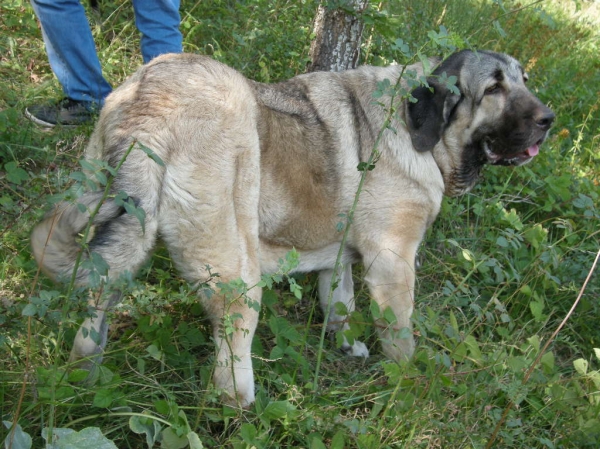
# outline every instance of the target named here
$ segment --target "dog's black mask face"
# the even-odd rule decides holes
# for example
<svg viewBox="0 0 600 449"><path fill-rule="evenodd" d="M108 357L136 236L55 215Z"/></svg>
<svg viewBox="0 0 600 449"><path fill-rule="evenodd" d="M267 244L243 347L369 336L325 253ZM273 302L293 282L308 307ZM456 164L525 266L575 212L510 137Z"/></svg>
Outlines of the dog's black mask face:
<svg viewBox="0 0 600 449"><path fill-rule="evenodd" d="M476 182L484 164L512 166L522 165L532 160L539 152L540 146L546 137L555 117L554 113L530 92L525 85L527 77L519 63L510 56L491 52L462 51L449 57L435 70L428 81L432 89L420 86L413 91L413 95L418 101L407 106L408 125L413 145L417 151L432 151L441 140L444 144L442 151L453 152L448 159L460 159L445 176L448 194L467 192ZM444 77L456 76L459 95L446 85L440 82Z"/></svg>

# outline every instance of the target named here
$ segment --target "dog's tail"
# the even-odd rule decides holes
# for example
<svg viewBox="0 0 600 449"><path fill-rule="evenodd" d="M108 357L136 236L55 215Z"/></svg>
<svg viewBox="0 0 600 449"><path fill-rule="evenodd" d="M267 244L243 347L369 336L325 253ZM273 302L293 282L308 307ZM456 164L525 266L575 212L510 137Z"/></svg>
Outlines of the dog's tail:
<svg viewBox="0 0 600 449"><path fill-rule="evenodd" d="M76 285L87 285L89 275L93 265L85 262L91 258L93 253L99 254L109 267L110 277L114 279L126 271L135 271L147 257L156 239L156 227L152 222L147 224L144 231L138 218L127 214L123 206L117 204L111 198L105 201L94 216L90 217L102 200L103 194L94 192L86 194L73 203L63 202L54 207L34 229L31 238L31 245L34 256L42 271L55 281L62 282L68 281L76 268ZM92 221L86 242L81 240L91 218ZM107 279L109 272L97 271Z"/></svg>

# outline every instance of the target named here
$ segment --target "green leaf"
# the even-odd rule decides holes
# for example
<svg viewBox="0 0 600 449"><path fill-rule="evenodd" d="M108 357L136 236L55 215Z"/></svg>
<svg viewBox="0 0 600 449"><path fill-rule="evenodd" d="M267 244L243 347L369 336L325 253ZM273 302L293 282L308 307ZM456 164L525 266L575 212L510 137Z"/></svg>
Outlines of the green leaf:
<svg viewBox="0 0 600 449"><path fill-rule="evenodd" d="M533 335L527 339L528 343L534 348L537 353L540 349L541 341L538 335Z"/></svg>
<svg viewBox="0 0 600 449"><path fill-rule="evenodd" d="M149 354L150 356L159 361L162 361L164 355L163 353L156 345L152 344L146 348L146 350Z"/></svg>
<svg viewBox="0 0 600 449"><path fill-rule="evenodd" d="M372 300L370 302L370 310L373 320L377 320L381 318L382 317L380 308L376 301Z"/></svg>
<svg viewBox="0 0 600 449"><path fill-rule="evenodd" d="M35 316L37 313L37 306L33 304L29 303L23 308L22 313L23 316Z"/></svg>
<svg viewBox="0 0 600 449"><path fill-rule="evenodd" d="M182 449L188 446L189 442L187 436L178 436L173 429L169 427L164 430L162 434L161 448L170 449Z"/></svg>
<svg viewBox="0 0 600 449"><path fill-rule="evenodd" d="M478 343L476 339L473 335L469 335L465 338L464 342L467 347L468 347L471 357L476 361L482 361L482 354Z"/></svg>
<svg viewBox="0 0 600 449"><path fill-rule="evenodd" d="M335 333L336 346L337 348L341 348L347 340L344 335L344 332L340 331L339 331ZM353 343L348 342L351 344Z"/></svg>
<svg viewBox="0 0 600 449"><path fill-rule="evenodd" d="M253 445L254 443L254 439L256 438L257 432L255 426L249 423L246 423L241 425L240 432L240 436L242 437L243 441L249 445Z"/></svg>
<svg viewBox="0 0 600 449"><path fill-rule="evenodd" d="M499 246L503 248L507 248L509 245L509 244L506 238L501 236L497 238L496 243Z"/></svg>
<svg viewBox="0 0 600 449"><path fill-rule="evenodd" d="M268 404L265 408L263 412L264 417L270 420L277 419L281 419L285 418L288 414L296 409L296 407L288 401L273 401Z"/></svg>
<svg viewBox="0 0 600 449"><path fill-rule="evenodd" d="M74 180L82 183L86 181L87 181L88 178L86 174L80 171L77 171L70 173L69 177Z"/></svg>
<svg viewBox="0 0 600 449"><path fill-rule="evenodd" d="M526 241L532 244L533 247L537 249L540 248L541 244L547 239L548 232L541 224L537 224L532 227L525 230L523 234Z"/></svg>
<svg viewBox="0 0 600 449"><path fill-rule="evenodd" d="M495 29L502 38L504 38L508 35L506 33L501 26L498 20L494 20L493 25Z"/></svg>
<svg viewBox="0 0 600 449"><path fill-rule="evenodd" d="M204 447L197 433L191 431L187 434L187 438L190 446L190 449L203 449Z"/></svg>
<svg viewBox="0 0 600 449"><path fill-rule="evenodd" d="M137 434L145 434L147 443L149 449L152 449L159 438L160 433L162 428L158 421L154 420L149 417L147 418L139 416L132 416L129 420L129 426L132 431Z"/></svg>
<svg viewBox="0 0 600 449"><path fill-rule="evenodd" d="M101 389L96 392L93 401L93 406L101 408L109 408L115 398L115 394L113 390L109 389Z"/></svg>
<svg viewBox="0 0 600 449"><path fill-rule="evenodd" d="M322 440L322 438L319 434L315 433L314 433L309 436L310 445L309 443L309 448L312 449L327 449L325 445Z"/></svg>
<svg viewBox="0 0 600 449"><path fill-rule="evenodd" d="M158 413L165 416L169 416L171 412L171 408L169 402L165 400L158 400L154 402L154 406Z"/></svg>
<svg viewBox="0 0 600 449"><path fill-rule="evenodd" d="M581 358L576 360L573 363L575 369L578 373L582 375L586 375L587 373L589 364L588 364L587 360Z"/></svg>
<svg viewBox="0 0 600 449"><path fill-rule="evenodd" d="M292 343L299 343L301 339L298 332L285 318L281 317L272 316L269 320L269 326L271 330L276 336L285 338L287 340Z"/></svg>
<svg viewBox="0 0 600 449"><path fill-rule="evenodd" d="M384 311L383 316L385 320L389 325L394 325L397 321L397 320L396 316L391 308L392 307L387 307Z"/></svg>
<svg viewBox="0 0 600 449"><path fill-rule="evenodd" d="M347 307L344 303L337 301L334 305L334 310L335 314L342 316L347 316L349 312L348 311Z"/></svg>
<svg viewBox="0 0 600 449"><path fill-rule="evenodd" d="M138 143L139 148L143 151L155 162L159 165L164 167L165 165L164 161L151 149L144 145L139 142Z"/></svg>
<svg viewBox="0 0 600 449"><path fill-rule="evenodd" d="M536 322L540 322L544 320L545 319L545 315L543 313L544 307L544 303L541 301L533 301L529 303L530 310Z"/></svg>
<svg viewBox="0 0 600 449"><path fill-rule="evenodd" d="M88 377L90 373L88 370L82 369L74 369L68 373L68 381L74 383L82 382L83 381Z"/></svg>
<svg viewBox="0 0 600 449"><path fill-rule="evenodd" d="M333 437L331 441L330 448L331 449L344 449L346 446L344 435L344 434L340 429Z"/></svg>
<svg viewBox="0 0 600 449"><path fill-rule="evenodd" d="M5 164L4 168L6 172L6 179L10 182L19 185L23 182L29 180L29 175L26 171L19 167L16 162L12 161L6 164Z"/></svg>
<svg viewBox="0 0 600 449"><path fill-rule="evenodd" d="M92 252L90 257L91 261L92 264L94 268L101 276L105 276L108 274L109 266L108 264L99 253L95 252Z"/></svg>
<svg viewBox="0 0 600 449"><path fill-rule="evenodd" d="M465 343L461 341L461 343L457 345L452 353L452 358L458 362L462 362L465 360L467 353L467 347Z"/></svg>
<svg viewBox="0 0 600 449"><path fill-rule="evenodd" d="M452 311L450 311L449 318L452 329L457 333L459 332L459 329L456 317Z"/></svg>
<svg viewBox="0 0 600 449"><path fill-rule="evenodd" d="M111 383L114 377L114 374L110 369L103 365L102 365L98 367L98 376L99 384L101 385L105 385Z"/></svg>
<svg viewBox="0 0 600 449"><path fill-rule="evenodd" d="M528 364L526 360L525 360L521 357L516 357L512 356L514 357L508 357L506 361L507 364L510 369L515 373L520 372L526 368L527 368Z"/></svg>
<svg viewBox="0 0 600 449"><path fill-rule="evenodd" d="M48 433L48 428L42 429L42 435L47 443L46 449L88 449L92 448L97 449L117 449L117 446L103 435L100 429L96 427L87 427L78 432L71 429L54 428L52 433L56 440L51 442L47 442Z"/></svg>
<svg viewBox="0 0 600 449"><path fill-rule="evenodd" d="M14 432L9 432L13 424L11 421L3 421L4 426L9 430L8 434L4 442L4 447L8 449L8 448L17 449L30 449L32 446L32 439L30 435L23 431L22 427L17 423Z"/></svg>
<svg viewBox="0 0 600 449"><path fill-rule="evenodd" d="M555 360L554 355L552 351L548 351L550 352L547 352L542 356L540 361L542 366L548 373L552 373L554 371L555 365Z"/></svg>

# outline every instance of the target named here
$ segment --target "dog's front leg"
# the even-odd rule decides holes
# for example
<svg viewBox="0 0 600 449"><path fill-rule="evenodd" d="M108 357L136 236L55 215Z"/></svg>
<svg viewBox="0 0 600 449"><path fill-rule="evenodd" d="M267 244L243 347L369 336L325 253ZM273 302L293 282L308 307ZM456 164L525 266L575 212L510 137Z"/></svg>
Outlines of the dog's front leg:
<svg viewBox="0 0 600 449"><path fill-rule="evenodd" d="M415 346L412 330L411 316L413 311L414 301L414 289L415 275L414 268L415 252L410 247L396 250L388 249L380 250L365 261L366 276L365 280L369 287L372 298L378 304L382 317L376 321L383 351L387 356L396 361L407 360L412 356ZM390 314L385 311L390 308L395 318L390 319Z"/></svg>
<svg viewBox="0 0 600 449"><path fill-rule="evenodd" d="M336 289L331 292L332 282L334 270L324 270L319 272L319 277L318 290L321 307L325 315L329 312L328 317L327 330L332 331L346 330L350 327L347 321L348 316L355 310L354 288L352 276L352 264L347 264L344 268L339 270ZM344 335L341 349L348 355L367 358L370 355L368 349L363 342L356 340L351 345ZM345 306L348 315L338 315L335 311L335 304L339 302Z"/></svg>

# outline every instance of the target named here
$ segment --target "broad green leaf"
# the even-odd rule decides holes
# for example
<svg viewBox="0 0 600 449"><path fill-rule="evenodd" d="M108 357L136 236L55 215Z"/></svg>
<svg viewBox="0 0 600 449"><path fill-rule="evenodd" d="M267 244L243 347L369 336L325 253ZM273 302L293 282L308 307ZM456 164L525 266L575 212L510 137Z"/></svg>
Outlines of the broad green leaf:
<svg viewBox="0 0 600 449"><path fill-rule="evenodd" d="M397 320L396 316L391 308L392 307L387 307L384 311L384 312L383 316L386 322L391 325L396 324Z"/></svg>
<svg viewBox="0 0 600 449"><path fill-rule="evenodd" d="M160 362L163 358L163 353L156 345L152 344L146 348L146 350L149 354L149 355Z"/></svg>
<svg viewBox="0 0 600 449"><path fill-rule="evenodd" d="M171 408L169 402L165 400L158 400L154 402L154 405L158 413L165 416L169 416L171 413Z"/></svg>
<svg viewBox="0 0 600 449"><path fill-rule="evenodd" d="M297 409L294 405L287 401L273 401L268 404L265 408L263 414L266 418L270 420L277 419L282 419L289 415L287 414Z"/></svg>
<svg viewBox="0 0 600 449"><path fill-rule="evenodd" d="M190 446L190 449L203 449L204 447L197 433L191 431L187 434L187 438Z"/></svg>
<svg viewBox="0 0 600 449"><path fill-rule="evenodd" d="M478 343L476 339L473 335L468 335L465 339L464 343L468 347L471 357L476 361L482 361L482 354Z"/></svg>
<svg viewBox="0 0 600 449"><path fill-rule="evenodd" d="M521 371L527 368L528 364L526 360L525 360L521 357L516 357L512 356L514 357L508 357L506 362L508 366L512 371L516 373Z"/></svg>
<svg viewBox="0 0 600 449"><path fill-rule="evenodd" d="M550 352L547 352L542 356L540 361L542 366L549 372L553 372L554 370L555 364L555 360L554 355L552 351L548 351Z"/></svg>
<svg viewBox="0 0 600 449"><path fill-rule="evenodd" d="M313 433L309 438L310 443L309 445L310 449L327 449L325 445L322 440L321 436L315 433Z"/></svg>
<svg viewBox="0 0 600 449"><path fill-rule="evenodd" d="M93 406L101 408L109 408L115 398L115 394L114 390L108 389L99 389L96 393L92 402Z"/></svg>
<svg viewBox="0 0 600 449"><path fill-rule="evenodd" d="M452 358L458 362L462 362L465 360L467 353L467 347L465 343L461 342L462 343L458 344L452 353Z"/></svg>
<svg viewBox="0 0 600 449"><path fill-rule="evenodd" d="M23 308L22 313L23 316L35 316L37 313L37 306L33 304L29 303Z"/></svg>
<svg viewBox="0 0 600 449"><path fill-rule="evenodd" d="M451 310L449 316L451 327L457 334L459 331L457 320L453 312Z"/></svg>
<svg viewBox="0 0 600 449"><path fill-rule="evenodd" d="M57 428L53 429L53 436L57 437L56 441L47 443L46 449L88 449L92 448L97 449L117 449L117 446L103 435L100 429L96 427L87 427L78 432L71 429L65 429ZM42 429L42 435L46 441L49 433L47 428Z"/></svg>
<svg viewBox="0 0 600 449"><path fill-rule="evenodd" d="M244 442L250 445L252 445L256 437L257 431L255 426L249 423L243 423L240 429L240 434Z"/></svg>
<svg viewBox="0 0 600 449"><path fill-rule="evenodd" d="M370 311L373 318L373 320L377 320L381 318L382 317L380 308L376 301L372 300L370 302Z"/></svg>
<svg viewBox="0 0 600 449"><path fill-rule="evenodd" d="M30 435L23 431L22 427L17 423L14 432L10 432L13 424L11 421L3 421L4 426L9 430L8 434L4 442L4 446L6 449L10 448L15 449L30 449L32 446L32 439Z"/></svg>
<svg viewBox="0 0 600 449"><path fill-rule="evenodd" d="M413 334L410 328L406 327L402 327L399 331L397 337L397 338L401 339L405 339L412 338L413 336Z"/></svg>
<svg viewBox="0 0 600 449"><path fill-rule="evenodd" d="M539 351L541 342L539 336L537 335L533 335L527 339L528 343L534 348L536 352Z"/></svg>
<svg viewBox="0 0 600 449"><path fill-rule="evenodd" d="M164 430L162 434L161 448L168 449L182 449L187 447L189 443L187 436L178 436L173 429L169 427Z"/></svg>
<svg viewBox="0 0 600 449"><path fill-rule="evenodd" d="M541 224L537 224L532 227L525 230L523 234L526 241L532 244L534 248L538 249L545 240L546 240L548 232Z"/></svg>
<svg viewBox="0 0 600 449"><path fill-rule="evenodd" d="M14 184L21 185L21 183L29 179L29 174L23 169L19 167L16 162L12 161L5 164L4 168L6 172L6 179L10 182Z"/></svg>
<svg viewBox="0 0 600 449"><path fill-rule="evenodd" d="M153 448L159 437L162 428L158 421L154 420L149 417L147 418L139 416L132 416L129 421L129 426L132 431L138 434L145 434L147 443L149 449Z"/></svg>
<svg viewBox="0 0 600 449"><path fill-rule="evenodd" d="M72 369L74 370L68 372L68 381L74 383L76 383L84 381L89 375L89 371L84 369Z"/></svg>
<svg viewBox="0 0 600 449"><path fill-rule="evenodd" d="M344 439L344 434L340 429L333 437L331 441L330 448L331 449L344 449L346 446L345 437Z"/></svg>
<svg viewBox="0 0 600 449"><path fill-rule="evenodd" d="M589 364L588 364L587 360L581 358L576 360L573 363L575 369L578 373L582 375L586 375L587 373Z"/></svg>
<svg viewBox="0 0 600 449"><path fill-rule="evenodd" d="M345 304L339 301L334 304L334 310L337 315L344 316L348 315L348 310Z"/></svg>

